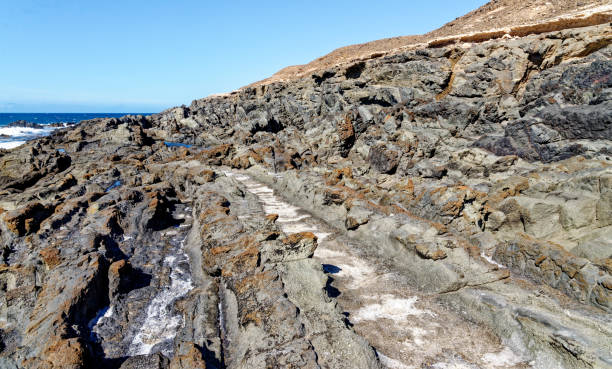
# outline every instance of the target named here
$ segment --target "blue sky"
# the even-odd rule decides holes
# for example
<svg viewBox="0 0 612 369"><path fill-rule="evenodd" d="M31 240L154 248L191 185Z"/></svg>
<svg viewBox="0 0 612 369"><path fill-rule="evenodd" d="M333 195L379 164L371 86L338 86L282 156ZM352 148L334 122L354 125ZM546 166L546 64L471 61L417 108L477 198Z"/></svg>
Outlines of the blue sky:
<svg viewBox="0 0 612 369"><path fill-rule="evenodd" d="M192 1L130 0L118 1L28 0L0 0L0 112L155 112L215 93L227 92L269 76L285 66L306 63L341 46L401 35L420 34L434 29L484 4L484 0L374 1L314 0L303 2L271 1Z"/></svg>

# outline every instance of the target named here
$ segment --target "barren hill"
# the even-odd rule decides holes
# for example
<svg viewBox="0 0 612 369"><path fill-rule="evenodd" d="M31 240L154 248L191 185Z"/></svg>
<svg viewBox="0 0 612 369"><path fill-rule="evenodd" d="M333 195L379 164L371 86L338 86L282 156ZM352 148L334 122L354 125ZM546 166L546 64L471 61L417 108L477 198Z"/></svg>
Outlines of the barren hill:
<svg viewBox="0 0 612 369"><path fill-rule="evenodd" d="M253 84L251 86L303 77L310 73L357 60L374 58L384 55L394 54L406 49L427 43L436 44L459 41L476 42L505 36L522 36L534 33L540 33L612 22L612 0L594 0L590 1L568 0L551 1L543 0L524 1L518 0L493 0L481 7L444 25L440 28L423 35L400 36L342 47L335 50L306 64L291 66L282 69L271 77Z"/></svg>

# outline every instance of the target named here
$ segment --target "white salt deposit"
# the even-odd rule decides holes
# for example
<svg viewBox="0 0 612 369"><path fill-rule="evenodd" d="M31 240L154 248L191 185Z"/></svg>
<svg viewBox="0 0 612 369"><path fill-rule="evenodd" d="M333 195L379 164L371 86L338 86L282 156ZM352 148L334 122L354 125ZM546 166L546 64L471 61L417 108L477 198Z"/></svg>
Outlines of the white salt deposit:
<svg viewBox="0 0 612 369"><path fill-rule="evenodd" d="M298 216L294 218L290 219L287 219L277 220L277 222L282 223L295 222L300 221L304 219L306 219L310 217L311 216L306 214L304 215Z"/></svg>
<svg viewBox="0 0 612 369"><path fill-rule="evenodd" d="M370 328L374 326L385 331L399 327L396 333L402 332L404 339L392 351L394 359L378 352L381 366L391 369L418 368L402 362L406 353L418 350L429 352L432 340L436 340L438 320L445 318L429 310L415 307L419 299L415 296L406 297L389 290L385 291L379 290L381 286L386 286L399 276L392 273L382 273L375 264L350 251L357 248L349 244L343 245L334 241L321 242L332 234L321 231L325 226L299 208L289 204L274 194L272 189L255 181L244 175L227 173L243 183L248 191L257 196L266 214L275 213L279 215L277 223L285 233L312 232L318 237L319 245L313 256L322 263L331 264L339 269L333 271L333 279L338 281L341 286L342 293L359 295L361 303L350 312L349 320L357 326ZM508 348L496 353L478 354L475 359L487 364L484 368L498 368L512 366L521 362ZM460 358L456 359L452 358L433 364L431 368L442 369L473 369L478 367ZM500 268L505 268L483 252L482 257ZM407 229L419 234L422 228L416 227Z"/></svg>
<svg viewBox="0 0 612 369"><path fill-rule="evenodd" d="M324 248L317 248L315 251L314 256L320 259L325 259L344 258L348 256L346 254L342 252Z"/></svg>
<svg viewBox="0 0 612 369"><path fill-rule="evenodd" d="M329 236L331 235L331 233L323 232L313 232L317 237L319 243L325 239Z"/></svg>
<svg viewBox="0 0 612 369"><path fill-rule="evenodd" d="M334 265L338 266L341 270L337 275L344 278L350 279L346 286L351 289L356 289L364 287L364 285L373 280L377 277L375 269L363 261L347 255L341 263L334 260Z"/></svg>
<svg viewBox="0 0 612 369"><path fill-rule="evenodd" d="M99 311L93 319L88 323L88 327L94 331L95 333L96 327L103 319L111 317L113 313L113 308L108 306Z"/></svg>
<svg viewBox="0 0 612 369"><path fill-rule="evenodd" d="M265 185L256 182L252 180L248 176L229 172L224 173L229 177L234 177L245 185L248 191L256 195L261 203L265 214L278 214L277 222L282 230L287 234L306 232L313 232L317 237L319 242L329 236L329 233L322 232L318 231L318 228L303 221L312 217L302 212L300 208L289 204L274 194L274 190Z"/></svg>
<svg viewBox="0 0 612 369"><path fill-rule="evenodd" d="M402 363L401 362L386 356L378 351L378 355L380 363L387 368L392 369L413 369L416 367L412 366L408 366Z"/></svg>
<svg viewBox="0 0 612 369"><path fill-rule="evenodd" d="M499 263L494 260L493 260L491 256L485 255L487 254L483 251L481 254L482 257L490 263L494 265L495 265L501 269L505 269L506 267L502 264Z"/></svg>
<svg viewBox="0 0 612 369"><path fill-rule="evenodd" d="M280 224L282 230L287 234L297 233L302 232L313 232L317 229L313 227L303 223L283 223L285 224Z"/></svg>
<svg viewBox="0 0 612 369"><path fill-rule="evenodd" d="M435 315L433 313L428 311L419 309L414 306L417 301L417 297L414 296L406 299L397 297L392 295L383 295L377 297L383 299L380 303L376 303L364 306L355 313L351 318L351 322L357 322L365 320L369 320L388 319L396 321L402 321L408 318L408 316L415 315L429 314L433 316Z"/></svg>
<svg viewBox="0 0 612 369"><path fill-rule="evenodd" d="M432 368L437 369L477 369L478 367L465 363L459 363L455 362L451 363L441 362L442 363L437 363L433 365L432 364Z"/></svg>
<svg viewBox="0 0 612 369"><path fill-rule="evenodd" d="M417 327L411 327L410 330L413 336L413 340L414 344L421 346L425 344L426 342L423 338L430 333L430 332L424 329Z"/></svg>
<svg viewBox="0 0 612 369"><path fill-rule="evenodd" d="M515 354L510 348L506 347L503 350L497 353L488 353L483 356L483 361L487 363L491 367L504 367L513 366L521 362L523 360Z"/></svg>

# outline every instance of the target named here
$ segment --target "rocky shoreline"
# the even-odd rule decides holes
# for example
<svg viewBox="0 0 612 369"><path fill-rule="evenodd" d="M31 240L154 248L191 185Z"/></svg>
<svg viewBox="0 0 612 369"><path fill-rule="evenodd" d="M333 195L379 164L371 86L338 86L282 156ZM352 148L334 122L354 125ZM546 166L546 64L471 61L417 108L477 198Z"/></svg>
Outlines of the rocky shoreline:
<svg viewBox="0 0 612 369"><path fill-rule="evenodd" d="M607 24L477 42L434 45L315 72L306 78L246 88L231 94L207 98L154 115L89 120L10 150L0 150L0 368L254 368L277 367L324 368L446 368L604 368L612 366L612 120L612 30Z"/></svg>
<svg viewBox="0 0 612 369"><path fill-rule="evenodd" d="M67 127L65 126L76 124L71 122L61 122L46 124L40 124L23 120L17 120L6 125L5 127L12 128L16 127L29 128L40 129L52 127L54 128Z"/></svg>

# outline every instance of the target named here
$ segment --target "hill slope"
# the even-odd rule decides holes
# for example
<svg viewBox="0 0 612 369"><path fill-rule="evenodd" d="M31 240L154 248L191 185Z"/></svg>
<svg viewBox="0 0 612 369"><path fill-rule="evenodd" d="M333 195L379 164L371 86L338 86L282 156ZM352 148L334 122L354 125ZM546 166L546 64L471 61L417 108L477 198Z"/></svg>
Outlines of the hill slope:
<svg viewBox="0 0 612 369"><path fill-rule="evenodd" d="M612 2L608 0L598 0L588 1L566 0L553 1L541 0L528 1L514 0L494 0L475 10L446 24L440 28L423 35L402 36L342 47L331 52L304 65L289 66L281 70L269 78L251 85L256 85L303 77L315 72L337 65L384 55L394 54L406 49L438 40L452 38L461 35L469 35L474 36L470 40L484 40L510 33L512 29L523 30L520 35L531 33L539 33L563 29L604 23L612 21ZM537 28L527 26L539 25Z"/></svg>

